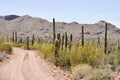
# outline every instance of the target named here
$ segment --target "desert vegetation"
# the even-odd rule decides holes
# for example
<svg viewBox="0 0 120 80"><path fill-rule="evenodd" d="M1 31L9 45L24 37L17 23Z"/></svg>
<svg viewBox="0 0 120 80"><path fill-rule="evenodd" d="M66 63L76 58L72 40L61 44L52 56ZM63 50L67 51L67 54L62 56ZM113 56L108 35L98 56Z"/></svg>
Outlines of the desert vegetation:
<svg viewBox="0 0 120 80"><path fill-rule="evenodd" d="M84 33L85 29L83 25L81 28L82 35L80 35L79 41L74 40L74 34L72 34L68 35L67 32L63 33L56 32L57 25L56 27L55 23L55 19L53 19L53 38L51 42L44 42L44 40L43 39L39 37L35 37L35 35L34 34L30 36L22 37L17 34L19 32L11 32L11 37L5 36L7 35L3 36L1 34L0 45L0 54L4 52L11 54L12 51L12 47L19 47L30 50L37 50L40 56L46 60L56 65L57 66L61 66L59 67L64 68L72 72L73 75L76 80L80 79L89 80L109 80L114 78L113 72L120 71L120 44L119 39L115 41L111 41L115 39L112 39L110 40L107 35L107 31L108 27L106 22L105 27L105 34L104 38L99 37L99 36L96 38L90 38L86 39ZM0 55L0 62L2 57Z"/></svg>
<svg viewBox="0 0 120 80"><path fill-rule="evenodd" d="M4 35L1 35L0 40L0 62L1 62L5 59L6 55L7 54L11 54L12 52L12 47L9 43L8 36L5 37Z"/></svg>

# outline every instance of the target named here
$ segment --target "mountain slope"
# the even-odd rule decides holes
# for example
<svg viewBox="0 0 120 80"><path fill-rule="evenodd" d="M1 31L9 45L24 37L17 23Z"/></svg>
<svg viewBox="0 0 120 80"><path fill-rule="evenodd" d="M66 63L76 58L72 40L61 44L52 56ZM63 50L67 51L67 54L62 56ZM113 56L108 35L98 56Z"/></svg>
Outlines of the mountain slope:
<svg viewBox="0 0 120 80"><path fill-rule="evenodd" d="M27 36L25 35L30 35L35 34L36 36L43 37L52 37L52 22L50 22L44 19L32 17L27 15L23 16L9 15L9 16L11 20L6 20L6 16L0 16L0 33L2 34L6 34L11 36L11 35L13 31L17 31L19 35L23 36L23 35ZM80 37L81 35L81 27L84 26L85 36L86 37L96 37L101 36L99 37L104 37L105 26L104 25L108 22L102 21L100 21L94 24L80 24L76 22L67 23L63 22L56 22L56 32L65 33L63 32L68 32L68 36L69 34L73 34L74 37ZM108 37L113 38L113 39L120 38L120 29L119 29L115 26L110 23L108 23Z"/></svg>

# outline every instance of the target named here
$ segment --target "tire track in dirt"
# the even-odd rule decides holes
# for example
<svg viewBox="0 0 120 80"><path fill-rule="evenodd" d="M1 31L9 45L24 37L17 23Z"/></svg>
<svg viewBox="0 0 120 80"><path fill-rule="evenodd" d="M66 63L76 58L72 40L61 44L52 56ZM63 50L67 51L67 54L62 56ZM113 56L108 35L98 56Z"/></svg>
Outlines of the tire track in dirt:
<svg viewBox="0 0 120 80"><path fill-rule="evenodd" d="M14 48L13 51L13 56L9 63L3 67L2 68L0 72L0 80L55 80L53 76L49 73L49 69L43 60L36 56L38 54L34 51L29 51L18 48ZM38 64L38 62L40 63L42 64Z"/></svg>

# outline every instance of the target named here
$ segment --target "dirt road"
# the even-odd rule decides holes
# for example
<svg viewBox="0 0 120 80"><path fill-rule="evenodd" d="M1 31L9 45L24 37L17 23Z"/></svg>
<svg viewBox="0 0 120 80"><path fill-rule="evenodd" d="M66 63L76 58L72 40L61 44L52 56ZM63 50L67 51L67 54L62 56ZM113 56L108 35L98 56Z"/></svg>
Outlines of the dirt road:
<svg viewBox="0 0 120 80"><path fill-rule="evenodd" d="M49 73L49 69L50 70L48 66L44 61L45 60L40 59L36 52L34 51L29 51L18 48L14 48L13 50L13 54L11 60L10 58L10 62L5 65L6 66L1 67L0 72L0 80L55 80L55 78Z"/></svg>

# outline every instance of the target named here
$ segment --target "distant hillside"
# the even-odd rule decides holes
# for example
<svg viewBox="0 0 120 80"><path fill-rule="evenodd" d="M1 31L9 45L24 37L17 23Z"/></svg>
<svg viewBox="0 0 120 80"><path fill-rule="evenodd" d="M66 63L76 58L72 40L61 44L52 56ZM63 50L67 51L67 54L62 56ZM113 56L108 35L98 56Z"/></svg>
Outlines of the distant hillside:
<svg viewBox="0 0 120 80"><path fill-rule="evenodd" d="M6 34L11 36L11 35L13 31L17 31L19 34L19 35L23 36L26 35L30 35L35 34L36 36L43 37L52 37L52 22L50 22L44 19L33 17L27 15L23 16L12 15L8 15L6 16L0 16L0 33L2 34ZM104 37L105 25L104 27L105 23L108 23L108 37L115 39L120 38L120 29L119 29L114 25L112 25L112 24L105 21L100 21L94 24L80 24L76 22L67 23L63 22L56 22L56 32L65 33L63 32L68 32L68 35L72 33L74 37L80 37L81 35L81 26L82 26L86 27L84 28L85 33L85 37L96 37L101 36L99 37Z"/></svg>

